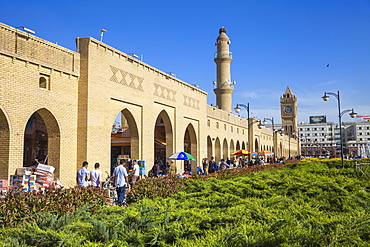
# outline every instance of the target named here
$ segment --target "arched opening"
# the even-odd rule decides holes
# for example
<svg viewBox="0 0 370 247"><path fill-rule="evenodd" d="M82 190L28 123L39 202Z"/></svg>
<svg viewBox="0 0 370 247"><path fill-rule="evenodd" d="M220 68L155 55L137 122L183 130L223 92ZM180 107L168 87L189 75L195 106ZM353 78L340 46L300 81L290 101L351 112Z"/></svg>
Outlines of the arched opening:
<svg viewBox="0 0 370 247"><path fill-rule="evenodd" d="M259 152L260 150L259 144L257 139L255 139L255 152Z"/></svg>
<svg viewBox="0 0 370 247"><path fill-rule="evenodd" d="M282 142L280 142L279 147L278 153L280 157L283 157L283 146Z"/></svg>
<svg viewBox="0 0 370 247"><path fill-rule="evenodd" d="M4 180L8 179L9 169L9 152L10 138L10 134L8 122L6 117L2 110L0 108L0 179Z"/></svg>
<svg viewBox="0 0 370 247"><path fill-rule="evenodd" d="M242 149L245 150L246 150L246 146L244 140L242 143Z"/></svg>
<svg viewBox="0 0 370 247"><path fill-rule="evenodd" d="M223 156L222 154L223 159L227 160L228 157L229 159L228 146L227 142L226 137L223 142L223 149L222 147Z"/></svg>
<svg viewBox="0 0 370 247"><path fill-rule="evenodd" d="M220 160L221 158L221 146L219 138L217 137L215 141L215 157L214 157L216 162Z"/></svg>
<svg viewBox="0 0 370 247"><path fill-rule="evenodd" d="M25 167L36 166L38 162L45 164L49 164L55 167L54 177L59 178L60 172L60 129L58 124L54 116L47 109L43 108L35 112L29 119L26 125L24 133L24 145L23 166Z"/></svg>
<svg viewBox="0 0 370 247"><path fill-rule="evenodd" d="M240 143L241 142L237 141L236 146L236 151L240 150L241 148L240 147Z"/></svg>
<svg viewBox="0 0 370 247"><path fill-rule="evenodd" d="M192 124L189 124L186 129L185 131L184 138L184 151L192 155L193 157L197 159L197 139L195 130ZM197 160L198 161L185 161L184 164L184 170L191 170L195 175L196 171L197 163L195 162L201 162Z"/></svg>
<svg viewBox="0 0 370 247"><path fill-rule="evenodd" d="M212 156L212 140L210 136L207 136L207 157L210 161L210 159Z"/></svg>
<svg viewBox="0 0 370 247"><path fill-rule="evenodd" d="M154 160L159 161L157 160L161 160L163 165L165 165L167 157L169 157L173 152L173 132L171 122L169 117L167 113L163 110L158 116L155 123L154 132Z"/></svg>
<svg viewBox="0 0 370 247"><path fill-rule="evenodd" d="M237 151L236 149L235 151L234 142L232 139L230 142L229 150L229 154L230 153Z"/></svg>
<svg viewBox="0 0 370 247"><path fill-rule="evenodd" d="M137 125L135 120L129 109L125 109L117 114L115 121L113 124L111 135L111 173L116 165L117 165L118 159L124 159L128 158L135 159L139 159L139 137Z"/></svg>

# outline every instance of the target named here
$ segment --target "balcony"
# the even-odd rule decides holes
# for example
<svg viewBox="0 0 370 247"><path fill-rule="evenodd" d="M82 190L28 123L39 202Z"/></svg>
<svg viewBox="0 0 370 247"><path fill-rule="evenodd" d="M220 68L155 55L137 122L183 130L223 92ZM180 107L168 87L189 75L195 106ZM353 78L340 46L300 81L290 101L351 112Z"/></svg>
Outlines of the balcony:
<svg viewBox="0 0 370 247"><path fill-rule="evenodd" d="M222 52L215 52L214 57L215 58L231 58L232 60L232 52L224 51L220 51Z"/></svg>

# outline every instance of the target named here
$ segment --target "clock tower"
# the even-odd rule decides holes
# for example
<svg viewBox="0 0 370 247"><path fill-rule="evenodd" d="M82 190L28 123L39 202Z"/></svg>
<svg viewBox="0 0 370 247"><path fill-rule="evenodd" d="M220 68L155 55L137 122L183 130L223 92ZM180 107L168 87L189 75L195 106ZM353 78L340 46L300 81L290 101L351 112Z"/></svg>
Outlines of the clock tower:
<svg viewBox="0 0 370 247"><path fill-rule="evenodd" d="M297 100L296 96L292 93L289 86L288 85L285 92L281 98L280 96L281 112L281 113L283 133L290 136L298 136L298 123L297 104Z"/></svg>

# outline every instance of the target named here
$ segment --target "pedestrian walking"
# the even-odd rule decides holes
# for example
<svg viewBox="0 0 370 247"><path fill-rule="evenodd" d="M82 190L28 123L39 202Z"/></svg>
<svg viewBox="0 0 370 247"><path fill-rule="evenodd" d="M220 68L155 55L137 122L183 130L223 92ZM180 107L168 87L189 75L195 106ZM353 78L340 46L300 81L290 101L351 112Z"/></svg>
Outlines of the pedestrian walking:
<svg viewBox="0 0 370 247"><path fill-rule="evenodd" d="M99 163L95 163L94 167L95 169L91 171L90 172L90 178L91 186L92 186L96 187L101 188L102 182L102 172L100 170L100 165Z"/></svg>
<svg viewBox="0 0 370 247"><path fill-rule="evenodd" d="M136 160L133 160L132 162L133 166L133 170L131 178L131 182L132 186L133 187L139 177L140 173L140 169L139 165L138 165Z"/></svg>
<svg viewBox="0 0 370 247"><path fill-rule="evenodd" d="M82 168L77 171L76 177L76 181L79 187L84 187L88 186L89 174L88 169L87 171L88 166L88 162L86 161L85 160L82 164Z"/></svg>
<svg viewBox="0 0 370 247"><path fill-rule="evenodd" d="M206 158L204 158L203 161L203 167L204 175L208 175L209 163L208 159Z"/></svg>
<svg viewBox="0 0 370 247"><path fill-rule="evenodd" d="M114 183L116 188L118 199L118 205L121 206L122 206L125 198L126 187L128 182L128 176L126 168L124 167L126 164L125 160L120 160L120 165L117 166L114 170L113 175L114 179Z"/></svg>
<svg viewBox="0 0 370 247"><path fill-rule="evenodd" d="M211 157L209 164L209 173L213 173L217 171L218 171L218 167L214 159L214 157Z"/></svg>
<svg viewBox="0 0 370 247"><path fill-rule="evenodd" d="M158 177L160 172L160 165L158 161L155 161L155 163L152 169L153 172L155 177Z"/></svg>

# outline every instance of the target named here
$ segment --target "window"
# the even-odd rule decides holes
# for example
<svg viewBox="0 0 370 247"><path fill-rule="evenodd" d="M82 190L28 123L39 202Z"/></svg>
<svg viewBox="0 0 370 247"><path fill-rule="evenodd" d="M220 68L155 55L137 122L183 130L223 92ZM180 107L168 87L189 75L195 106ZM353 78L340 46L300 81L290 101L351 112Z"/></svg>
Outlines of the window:
<svg viewBox="0 0 370 247"><path fill-rule="evenodd" d="M224 129L226 132L226 124L224 124Z"/></svg>
<svg viewBox="0 0 370 247"><path fill-rule="evenodd" d="M231 126L231 132L233 132L233 126Z"/></svg>
<svg viewBox="0 0 370 247"><path fill-rule="evenodd" d="M207 126L210 127L210 120L207 121Z"/></svg>
<svg viewBox="0 0 370 247"><path fill-rule="evenodd" d="M216 122L216 128L219 129L219 122Z"/></svg>
<svg viewBox="0 0 370 247"><path fill-rule="evenodd" d="M239 134L239 128L237 128L237 134Z"/></svg>
<svg viewBox="0 0 370 247"><path fill-rule="evenodd" d="M50 76L48 75L40 74L39 81L39 88L41 88L45 89L50 90Z"/></svg>

